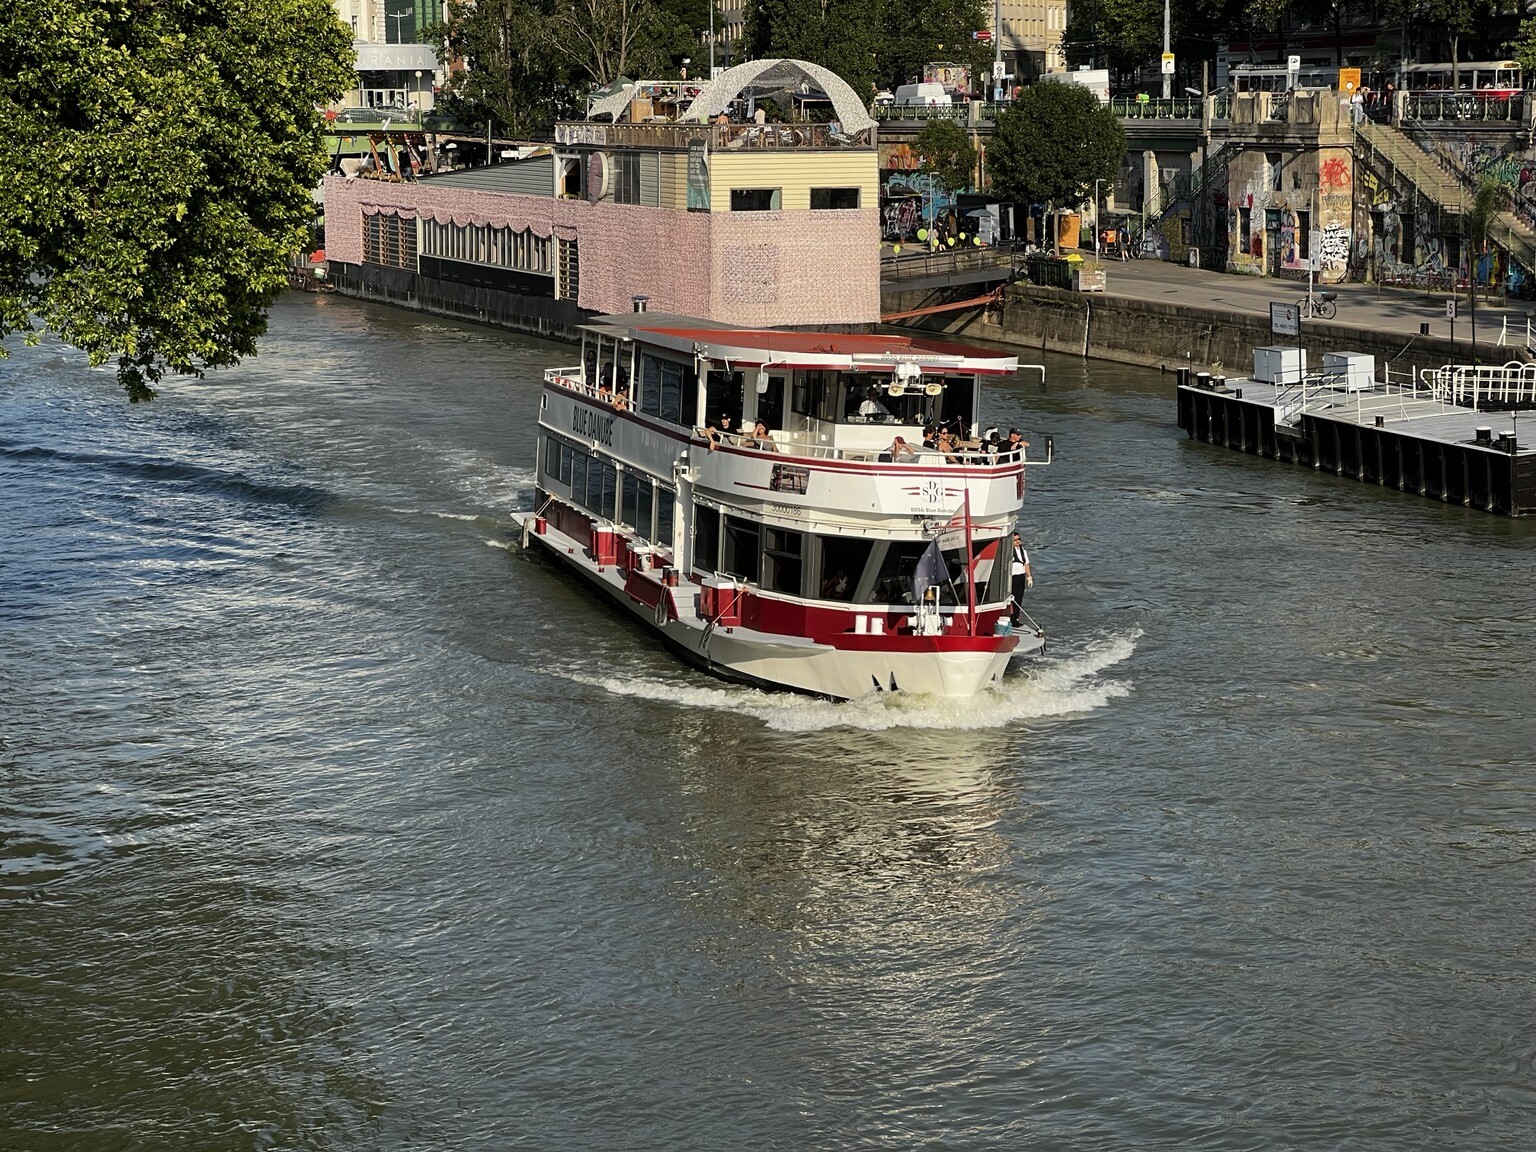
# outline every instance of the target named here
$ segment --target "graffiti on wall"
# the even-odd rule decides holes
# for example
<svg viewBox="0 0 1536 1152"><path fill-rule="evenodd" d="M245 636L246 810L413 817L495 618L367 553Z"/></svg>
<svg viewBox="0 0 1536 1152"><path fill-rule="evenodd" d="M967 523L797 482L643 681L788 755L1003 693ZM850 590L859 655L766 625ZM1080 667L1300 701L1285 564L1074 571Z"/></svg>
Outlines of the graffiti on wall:
<svg viewBox="0 0 1536 1152"><path fill-rule="evenodd" d="M1322 163L1319 169L1319 187L1325 191L1347 191L1352 183L1348 161L1335 155Z"/></svg>

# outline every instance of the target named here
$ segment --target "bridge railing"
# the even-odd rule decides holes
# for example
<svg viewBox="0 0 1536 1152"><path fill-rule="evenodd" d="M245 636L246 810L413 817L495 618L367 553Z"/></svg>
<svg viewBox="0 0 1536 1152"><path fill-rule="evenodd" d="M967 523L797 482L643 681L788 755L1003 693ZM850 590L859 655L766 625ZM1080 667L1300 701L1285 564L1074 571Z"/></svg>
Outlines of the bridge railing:
<svg viewBox="0 0 1536 1152"><path fill-rule="evenodd" d="M1431 122L1463 121L1470 122L1517 122L1521 120L1521 100L1505 96L1496 96L1473 93L1439 93L1410 93L1406 100L1403 119L1408 121Z"/></svg>
<svg viewBox="0 0 1536 1152"><path fill-rule="evenodd" d="M1198 120L1203 116L1203 97L1148 98L1144 100L1134 97L1116 97L1111 100L1111 109L1117 117L1128 119L1165 119Z"/></svg>
<svg viewBox="0 0 1536 1152"><path fill-rule="evenodd" d="M884 258L881 263L881 279L887 282L915 279L999 267L1013 267L1013 252L1001 246L963 249L943 250L915 255L906 253Z"/></svg>
<svg viewBox="0 0 1536 1152"><path fill-rule="evenodd" d="M951 120L963 123L970 119L971 104L966 101L947 105L917 105L879 104L872 107L870 116L877 121L892 122L942 120ZM1007 106L989 102L978 105L978 119L984 121L995 121L1000 110Z"/></svg>

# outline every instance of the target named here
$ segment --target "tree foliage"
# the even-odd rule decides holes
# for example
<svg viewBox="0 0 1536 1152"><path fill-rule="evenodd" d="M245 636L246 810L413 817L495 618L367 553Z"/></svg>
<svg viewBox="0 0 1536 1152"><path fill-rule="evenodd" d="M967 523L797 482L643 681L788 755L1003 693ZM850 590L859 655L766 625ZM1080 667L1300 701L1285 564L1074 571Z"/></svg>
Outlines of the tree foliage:
<svg viewBox="0 0 1536 1152"><path fill-rule="evenodd" d="M746 23L746 51L751 58L799 58L828 67L850 84L866 100L876 91L877 51L885 35L881 26L883 0L752 0Z"/></svg>
<svg viewBox="0 0 1536 1152"><path fill-rule="evenodd" d="M930 120L916 137L911 147L922 159L922 170L930 174L944 191L952 194L969 186L977 159L977 151L964 129L950 119Z"/></svg>
<svg viewBox="0 0 1536 1152"><path fill-rule="evenodd" d="M467 66L450 77L446 110L469 120L490 118L514 135L528 133L549 125L564 98L609 85L622 76L660 78L677 75L682 58L701 56L700 33L710 18L706 0L480 0L474 5L452 5L448 21L424 30L422 39L445 46L439 52L444 63L457 59Z"/></svg>
<svg viewBox="0 0 1536 1152"><path fill-rule="evenodd" d="M1113 181L1125 152L1125 134L1115 115L1088 89L1068 82L1044 81L1029 88L997 120L988 154L993 187L1001 195L1016 202L1061 205L1081 203L1091 192L1096 180Z"/></svg>
<svg viewBox="0 0 1536 1152"><path fill-rule="evenodd" d="M0 119L8 126L11 154L0 172L0 337L46 329L87 352L93 365L117 358L119 379L133 401L149 399L164 371L197 374L254 353L268 306L285 285L289 260L305 245L315 213L312 192L325 171L321 107L339 97L350 79L351 39L327 0L49 0L41 4L8 4L0 23Z"/></svg>

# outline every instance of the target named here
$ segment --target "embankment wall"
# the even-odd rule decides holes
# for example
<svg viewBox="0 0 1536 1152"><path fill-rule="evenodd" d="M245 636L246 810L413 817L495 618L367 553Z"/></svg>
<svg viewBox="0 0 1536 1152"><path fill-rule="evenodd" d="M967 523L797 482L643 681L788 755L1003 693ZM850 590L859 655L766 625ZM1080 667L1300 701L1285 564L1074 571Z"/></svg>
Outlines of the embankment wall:
<svg viewBox="0 0 1536 1152"><path fill-rule="evenodd" d="M1419 368L1470 362L1470 342L1374 331L1335 321L1305 320L1301 339L1272 336L1267 317L1236 313L1223 314L1209 308L1020 284L1009 285L1002 307L943 313L902 322L903 327L981 338L1025 349L1043 350L1165 368L1190 367L1239 377L1251 374L1253 348L1272 345L1305 346L1310 367L1321 367L1324 352L1351 351L1375 355L1378 367L1389 362L1394 375ZM976 295L974 288L887 294L882 301L885 313L921 308ZM1514 350L1479 341L1477 352L1481 363L1501 363L1514 358Z"/></svg>

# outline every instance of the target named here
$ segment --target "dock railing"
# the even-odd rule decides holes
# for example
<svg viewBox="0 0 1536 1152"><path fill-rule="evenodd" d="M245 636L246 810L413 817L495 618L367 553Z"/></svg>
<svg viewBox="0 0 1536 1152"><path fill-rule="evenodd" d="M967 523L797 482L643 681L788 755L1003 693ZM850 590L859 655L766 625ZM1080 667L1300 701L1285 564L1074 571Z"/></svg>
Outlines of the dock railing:
<svg viewBox="0 0 1536 1152"><path fill-rule="evenodd" d="M1487 406L1506 408L1536 407L1536 364L1512 361L1502 365L1444 365L1438 368L1420 370L1420 379L1435 399L1441 402L1478 411Z"/></svg>

